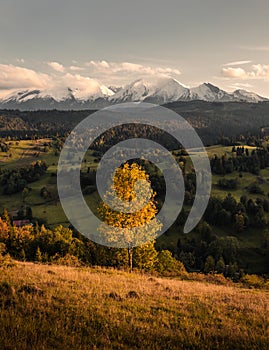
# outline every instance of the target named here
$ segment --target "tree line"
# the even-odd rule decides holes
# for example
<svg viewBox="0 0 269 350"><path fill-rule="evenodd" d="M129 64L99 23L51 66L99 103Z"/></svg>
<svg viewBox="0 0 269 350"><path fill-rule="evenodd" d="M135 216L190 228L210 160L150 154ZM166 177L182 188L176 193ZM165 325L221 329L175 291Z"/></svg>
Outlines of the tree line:
<svg viewBox="0 0 269 350"><path fill-rule="evenodd" d="M16 169L6 169L0 170L0 182L2 194L12 194L17 193L21 191L30 183L39 180L41 176L45 175L47 168L47 164L43 161L39 160L34 162L29 166Z"/></svg>
<svg viewBox="0 0 269 350"><path fill-rule="evenodd" d="M260 170L265 168L269 166L269 146L265 147L261 147L254 149L250 151L247 147L241 146L233 146L232 150L233 156L229 158L226 154L219 157L216 155L210 160L212 172L215 174L220 175L230 174L234 171L245 172L249 172L256 175L259 175Z"/></svg>
<svg viewBox="0 0 269 350"><path fill-rule="evenodd" d="M5 209L0 219L0 243L2 253L7 254L14 258L22 261L55 262L72 262L76 261L87 265L120 268L128 268L128 249L111 248L96 244L85 237L71 227L67 228L60 225L52 229L47 228L43 225L36 224L19 227L14 226L8 212ZM155 271L159 273L170 275L179 275L185 272L183 264L172 256L171 252L167 250L157 251L155 248L155 242L153 241L133 248L133 268L145 271Z"/></svg>

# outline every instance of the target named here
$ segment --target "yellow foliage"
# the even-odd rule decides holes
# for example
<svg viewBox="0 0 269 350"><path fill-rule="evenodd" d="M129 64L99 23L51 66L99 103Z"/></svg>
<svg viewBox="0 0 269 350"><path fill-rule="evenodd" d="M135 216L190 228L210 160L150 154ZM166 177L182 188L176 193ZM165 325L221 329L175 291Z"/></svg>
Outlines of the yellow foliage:
<svg viewBox="0 0 269 350"><path fill-rule="evenodd" d="M124 241L129 243L131 246L141 244L156 238L156 232L160 230L161 224L155 218L158 211L154 200L155 194L152 190L150 200L145 204L143 208L134 212L124 212L116 211L103 201L99 208L99 212L105 225L100 226L100 232L105 233L109 241L118 241L119 237L118 233L123 231L117 230L117 229L127 228L124 232ZM150 187L149 176L138 164L134 163L130 166L127 162L122 168L118 168L115 173L114 180L111 191L114 190L119 198L128 206L131 201L135 203L139 200L136 195L137 188L135 188L137 181L142 180L147 182ZM140 187L139 194L142 198L145 193L141 193L142 191L146 191L145 187ZM109 191L104 198L108 198L112 195ZM143 233L141 236L141 230L143 226Z"/></svg>

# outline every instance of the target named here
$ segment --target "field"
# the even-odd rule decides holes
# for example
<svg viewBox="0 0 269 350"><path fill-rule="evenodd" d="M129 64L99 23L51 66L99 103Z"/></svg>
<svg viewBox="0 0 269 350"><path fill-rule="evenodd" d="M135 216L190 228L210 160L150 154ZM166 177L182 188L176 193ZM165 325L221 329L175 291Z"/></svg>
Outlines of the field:
<svg viewBox="0 0 269 350"><path fill-rule="evenodd" d="M236 179L238 183L238 186L236 190L229 190L236 200L240 200L241 195L247 195L248 198L256 199L257 198L262 197L262 195L256 194L251 194L247 191L247 187L254 182L258 182L265 195L269 194L269 169L267 168L261 170L259 175L257 176L253 174L244 172L242 173L242 177L240 177L238 172L234 172L230 174L224 176L218 175L213 175L212 188L212 195L218 197L223 198L227 195L227 191L224 191L218 188L217 184L219 180L223 178L230 179ZM232 157L232 146L226 147L219 145L215 145L206 148L209 158L213 158L216 154L219 158L223 155L227 155L228 157ZM255 147L248 146L243 146L251 152Z"/></svg>
<svg viewBox="0 0 269 350"><path fill-rule="evenodd" d="M16 169L22 167L28 166L39 159L45 161L48 166L47 173L39 181L29 184L31 190L23 202L22 194L20 193L9 195L0 195L0 210L1 212L5 207L14 217L23 204L23 206L30 206L33 212L33 216L43 220L49 225L54 226L61 224L68 224L67 220L60 203L57 198L57 177L55 176L57 171L58 156L55 155L53 148L49 148L47 152L42 151L44 143L50 143L52 139L41 139L36 141L28 140L23 140L18 142L18 144L11 142L11 146L8 153L0 152L0 169ZM82 163L82 171L86 171L89 166L92 170L97 167L97 163L94 162L94 158L91 151L88 151L85 157L87 161ZM49 191L52 197L45 199L40 196L40 189L45 186ZM94 195L92 196L84 196L89 205L96 200ZM37 152L35 148L39 148L42 150Z"/></svg>
<svg viewBox="0 0 269 350"><path fill-rule="evenodd" d="M178 280L97 268L78 268L50 265L41 265L30 263L18 263L16 267L0 268L0 298L1 310L0 317L1 339L1 348L14 350L51 349L242 349L269 349L269 323L268 319L269 297L268 291L255 289L247 289L225 281L223 286L206 282Z"/></svg>

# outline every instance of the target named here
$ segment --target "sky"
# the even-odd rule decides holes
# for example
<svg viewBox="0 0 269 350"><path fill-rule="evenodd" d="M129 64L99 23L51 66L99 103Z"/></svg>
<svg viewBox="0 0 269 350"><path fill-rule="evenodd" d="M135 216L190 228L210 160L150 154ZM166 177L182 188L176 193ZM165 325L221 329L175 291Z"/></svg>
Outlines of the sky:
<svg viewBox="0 0 269 350"><path fill-rule="evenodd" d="M57 89L64 85L95 89L98 84L121 86L142 77L171 76L187 86L196 86L204 82L210 82L228 91L232 91L240 88L252 91L269 98L269 4L268 0L151 0L72 0L0 0L0 94L15 90L33 88Z"/></svg>

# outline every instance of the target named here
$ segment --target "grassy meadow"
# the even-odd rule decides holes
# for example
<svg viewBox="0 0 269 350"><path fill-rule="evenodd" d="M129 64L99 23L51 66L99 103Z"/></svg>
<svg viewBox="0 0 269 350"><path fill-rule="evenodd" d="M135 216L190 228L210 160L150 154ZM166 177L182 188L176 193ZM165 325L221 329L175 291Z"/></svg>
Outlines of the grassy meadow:
<svg viewBox="0 0 269 350"><path fill-rule="evenodd" d="M216 279L214 283L204 280L199 281L161 278L145 274L131 273L109 269L56 266L21 262L12 267L0 267L0 309L1 349L19 350L64 349L198 349L269 349L269 290L249 289L222 279Z"/></svg>

